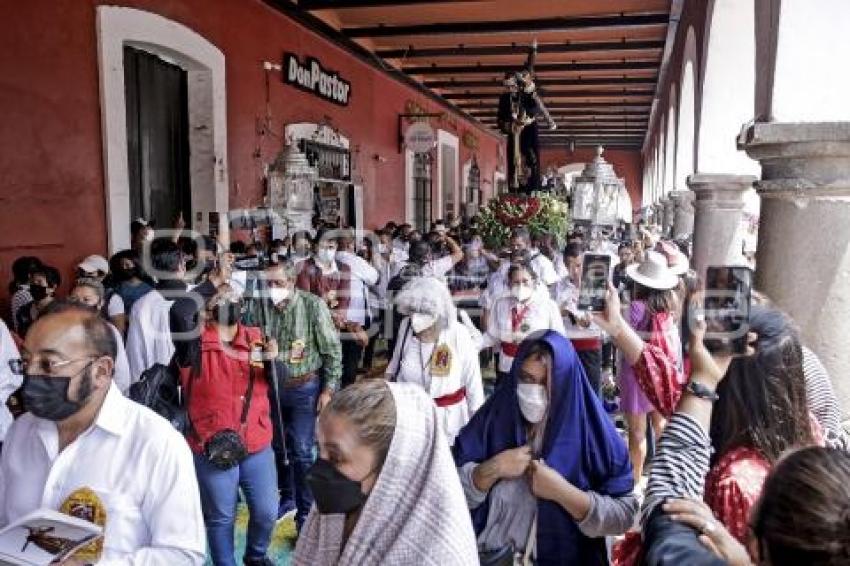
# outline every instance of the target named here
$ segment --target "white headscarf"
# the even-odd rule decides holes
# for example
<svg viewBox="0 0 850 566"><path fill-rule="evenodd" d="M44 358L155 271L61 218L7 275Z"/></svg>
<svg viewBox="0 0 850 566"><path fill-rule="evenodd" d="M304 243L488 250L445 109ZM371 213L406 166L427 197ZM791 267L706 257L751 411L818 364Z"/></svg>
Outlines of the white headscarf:
<svg viewBox="0 0 850 566"><path fill-rule="evenodd" d="M345 515L321 515L314 505L304 526L295 551L293 563L297 566L357 566L373 564L388 566L470 566L479 564L476 540L469 512L457 472L444 435L437 424L435 407L432 400L417 385L388 383L396 404L396 427L386 460L358 520L345 546L341 549Z"/></svg>

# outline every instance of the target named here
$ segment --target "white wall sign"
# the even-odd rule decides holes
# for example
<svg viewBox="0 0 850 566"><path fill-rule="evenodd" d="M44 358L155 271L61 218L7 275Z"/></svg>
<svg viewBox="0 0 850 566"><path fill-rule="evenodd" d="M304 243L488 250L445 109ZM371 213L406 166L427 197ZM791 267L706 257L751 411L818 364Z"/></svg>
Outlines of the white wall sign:
<svg viewBox="0 0 850 566"><path fill-rule="evenodd" d="M349 82L341 78L338 73L323 68L320 62L312 57L308 57L305 64L301 63L297 55L290 53L284 53L283 78L284 82L305 90L333 103L343 106L348 106L351 92L351 86Z"/></svg>
<svg viewBox="0 0 850 566"><path fill-rule="evenodd" d="M415 153L426 153L435 147L437 141L437 137L433 128L426 122L415 122L409 126L405 133L405 146L411 151Z"/></svg>

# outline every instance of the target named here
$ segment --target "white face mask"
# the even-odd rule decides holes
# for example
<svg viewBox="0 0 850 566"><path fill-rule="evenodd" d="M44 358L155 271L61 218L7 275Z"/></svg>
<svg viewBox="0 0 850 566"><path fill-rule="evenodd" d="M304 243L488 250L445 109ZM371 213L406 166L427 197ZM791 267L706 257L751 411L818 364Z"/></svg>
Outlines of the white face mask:
<svg viewBox="0 0 850 566"><path fill-rule="evenodd" d="M436 318L430 315L424 314L416 313L411 315L411 326L415 334L418 334L429 328L435 324Z"/></svg>
<svg viewBox="0 0 850 566"><path fill-rule="evenodd" d="M154 240L155 236L154 231L152 230L148 230L145 234L144 239L145 241L150 242Z"/></svg>
<svg viewBox="0 0 850 566"><path fill-rule="evenodd" d="M521 302L524 302L531 298L533 292L533 288L523 285L516 285L511 287L511 292L512 296Z"/></svg>
<svg viewBox="0 0 850 566"><path fill-rule="evenodd" d="M546 389L543 385L528 383L519 383L517 386L517 396L520 410L523 416L529 423L536 424L540 422L545 416L548 406L548 397Z"/></svg>
<svg viewBox="0 0 850 566"><path fill-rule="evenodd" d="M318 251L317 256L320 262L326 265L330 264L334 261L336 253L336 249L327 248L323 248Z"/></svg>
<svg viewBox="0 0 850 566"><path fill-rule="evenodd" d="M269 289L269 293L273 304L277 305L290 297L291 289L287 287L287 288L274 287Z"/></svg>
<svg viewBox="0 0 850 566"><path fill-rule="evenodd" d="M383 254L388 253L388 247L387 245L383 243L379 243L377 247L378 253Z"/></svg>

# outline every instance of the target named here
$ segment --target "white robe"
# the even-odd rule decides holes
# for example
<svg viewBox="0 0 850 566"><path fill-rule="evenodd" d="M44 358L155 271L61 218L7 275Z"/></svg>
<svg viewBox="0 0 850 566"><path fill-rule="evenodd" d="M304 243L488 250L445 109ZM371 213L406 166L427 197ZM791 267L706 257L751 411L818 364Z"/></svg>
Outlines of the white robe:
<svg viewBox="0 0 850 566"><path fill-rule="evenodd" d="M168 365L173 357L175 350L170 330L169 313L174 301L168 301L159 292L153 291L146 294L135 302L130 313L127 338L126 351L130 372L130 384L137 382L143 372L158 363Z"/></svg>
<svg viewBox="0 0 850 566"><path fill-rule="evenodd" d="M436 343L424 343L417 339L410 328L409 318L404 318L399 329L399 338L396 342L395 350L386 371L390 378L395 375L398 367L396 381L418 384L434 399L455 393L462 388L466 389L466 398L455 404L444 407L437 407L437 420L451 446L459 432L468 422L484 401L484 396L477 348L467 328L459 322L453 321L449 328L441 331ZM426 365L436 347L446 344L451 352L451 362L448 375L444 377L433 376L430 366L423 369L422 359L426 359Z"/></svg>

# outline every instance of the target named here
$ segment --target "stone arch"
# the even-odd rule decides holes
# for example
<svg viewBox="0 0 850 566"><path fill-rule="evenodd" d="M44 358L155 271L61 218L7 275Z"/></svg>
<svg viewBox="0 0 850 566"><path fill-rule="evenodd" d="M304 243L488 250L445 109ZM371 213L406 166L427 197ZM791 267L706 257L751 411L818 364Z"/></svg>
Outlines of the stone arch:
<svg viewBox="0 0 850 566"><path fill-rule="evenodd" d="M572 182L575 177L581 174L587 164L579 162L574 162L558 167L557 170L558 174L563 178L565 184L568 188L572 186Z"/></svg>
<svg viewBox="0 0 850 566"><path fill-rule="evenodd" d="M110 253L130 246L130 205L123 47L132 46L154 54L184 69L187 73L189 109L191 196L195 217L187 220L189 227L200 232L207 232L210 211L223 218L228 208L227 139L225 76L225 58L221 51L202 36L185 26L154 13L125 7L99 6L97 10L97 31L108 236ZM228 226L224 222L220 229L225 232Z"/></svg>
<svg viewBox="0 0 850 566"><path fill-rule="evenodd" d="M658 131L658 141L657 146L659 154L658 173L659 181L656 201L662 199L667 192L666 181L667 159L671 157L667 155L666 132L666 115L662 115Z"/></svg>
<svg viewBox="0 0 850 566"><path fill-rule="evenodd" d="M676 157L677 169L675 174L674 185L676 190L687 190L686 181L688 176L694 173L695 119L695 91L697 62L696 43L694 28L690 27L687 31L680 82Z"/></svg>
<svg viewBox="0 0 850 566"><path fill-rule="evenodd" d="M682 144L683 141L687 143L686 139L678 137L676 128L677 122L677 107L676 86L675 83L670 86L669 105L667 116L667 125L665 155L666 154L664 180L665 178L664 187L665 195L674 190L675 188L676 171L678 166L677 161L678 155L677 146Z"/></svg>
<svg viewBox="0 0 850 566"><path fill-rule="evenodd" d="M754 0L712 0L707 12L700 81L700 104L698 112L698 122L696 160L696 170L700 173L731 174L759 174L759 164L737 149L735 138L743 125L754 117L756 73L756 54L754 10Z"/></svg>

